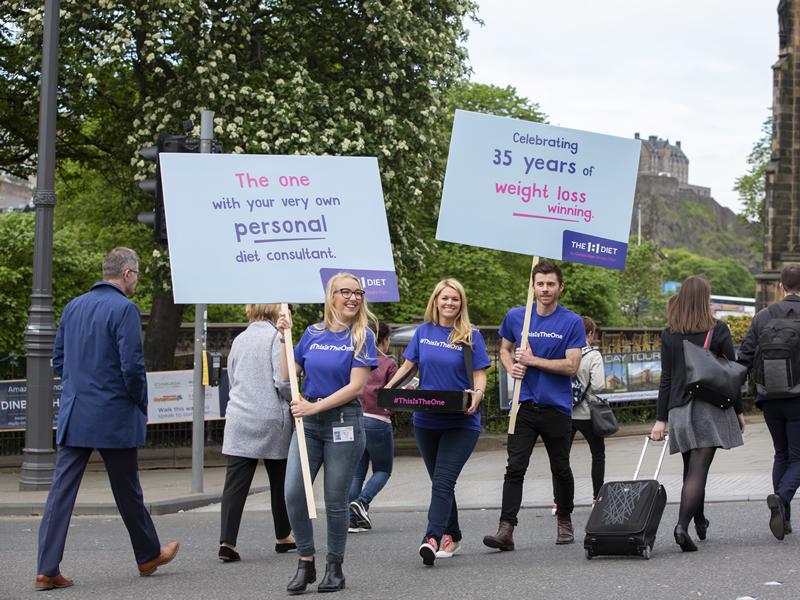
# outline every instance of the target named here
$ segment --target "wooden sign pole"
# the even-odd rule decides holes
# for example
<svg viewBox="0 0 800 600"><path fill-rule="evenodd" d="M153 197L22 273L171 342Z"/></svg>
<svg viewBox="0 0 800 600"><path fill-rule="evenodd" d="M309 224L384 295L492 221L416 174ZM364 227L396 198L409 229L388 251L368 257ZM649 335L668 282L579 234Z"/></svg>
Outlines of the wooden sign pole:
<svg viewBox="0 0 800 600"><path fill-rule="evenodd" d="M529 330L534 299L533 270L539 262L539 256L534 256L532 260L531 273L529 280L529 287L525 312L521 336L521 341L520 348L524 350L529 344ZM521 388L521 380L515 380L508 432L508 434L514 434L517 415L519 408L519 400Z"/></svg>
<svg viewBox="0 0 800 600"><path fill-rule="evenodd" d="M295 426L307 505L309 518L313 519L317 517L311 476L302 417L295 417ZM284 338L284 350L286 354L286 361L288 369L292 400L298 400L300 395L298 386L296 366L294 356L291 329L287 329L283 332ZM283 303L280 308L285 315L289 314L288 304Z"/></svg>

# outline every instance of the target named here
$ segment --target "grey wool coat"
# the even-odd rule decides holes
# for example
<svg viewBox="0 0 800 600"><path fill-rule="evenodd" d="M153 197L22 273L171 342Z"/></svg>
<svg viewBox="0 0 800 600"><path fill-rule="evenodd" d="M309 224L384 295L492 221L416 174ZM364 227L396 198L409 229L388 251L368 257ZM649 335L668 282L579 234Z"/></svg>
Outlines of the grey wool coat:
<svg viewBox="0 0 800 600"><path fill-rule="evenodd" d="M290 396L289 384L280 381L280 353L283 348L274 325L269 321L254 321L234 339L228 358L228 373L230 388L226 416L222 453L226 455L258 459L287 459L293 427L293 421L287 400Z"/></svg>

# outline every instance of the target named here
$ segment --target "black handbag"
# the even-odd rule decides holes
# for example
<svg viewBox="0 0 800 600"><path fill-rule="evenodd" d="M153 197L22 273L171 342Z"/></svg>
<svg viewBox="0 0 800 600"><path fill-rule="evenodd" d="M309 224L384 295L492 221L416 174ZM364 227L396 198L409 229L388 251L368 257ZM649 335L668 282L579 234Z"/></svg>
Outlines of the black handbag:
<svg viewBox="0 0 800 600"><path fill-rule="evenodd" d="M600 437L606 437L612 435L618 431L619 427L617 420L609 403L604 399L587 390L585 398L588 404L593 432Z"/></svg>
<svg viewBox="0 0 800 600"><path fill-rule="evenodd" d="M683 340L683 346L686 371L686 391L692 399L699 399L724 409L732 407L740 398L742 385L747 374L747 367L734 361L729 360L723 356L715 356L710 349L710 345L713 328L707 334L705 342L702 347L695 344L688 340Z"/></svg>

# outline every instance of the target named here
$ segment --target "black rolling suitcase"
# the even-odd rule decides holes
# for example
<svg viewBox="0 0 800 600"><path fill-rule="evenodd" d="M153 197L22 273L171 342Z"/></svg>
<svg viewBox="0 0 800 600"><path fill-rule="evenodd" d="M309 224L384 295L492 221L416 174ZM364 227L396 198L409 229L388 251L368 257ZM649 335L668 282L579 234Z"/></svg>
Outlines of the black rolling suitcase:
<svg viewBox="0 0 800 600"><path fill-rule="evenodd" d="M667 447L667 437L665 439L654 477L649 480L636 480L651 438L647 437L632 481L617 481L604 483L599 492L597 502L591 513L585 529L586 533L584 541L586 559L603 555L638 555L646 559L650 558L659 524L666 504L666 493L664 487L657 481Z"/></svg>

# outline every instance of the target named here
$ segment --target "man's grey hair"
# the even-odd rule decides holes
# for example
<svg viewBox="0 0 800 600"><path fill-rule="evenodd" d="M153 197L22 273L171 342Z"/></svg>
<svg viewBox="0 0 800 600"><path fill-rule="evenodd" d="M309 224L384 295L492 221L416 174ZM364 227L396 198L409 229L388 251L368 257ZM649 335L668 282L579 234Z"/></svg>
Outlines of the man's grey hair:
<svg viewBox="0 0 800 600"><path fill-rule="evenodd" d="M138 271L139 258L134 250L124 247L117 247L110 251L103 260L103 276L104 280L115 279L121 278L127 269Z"/></svg>

